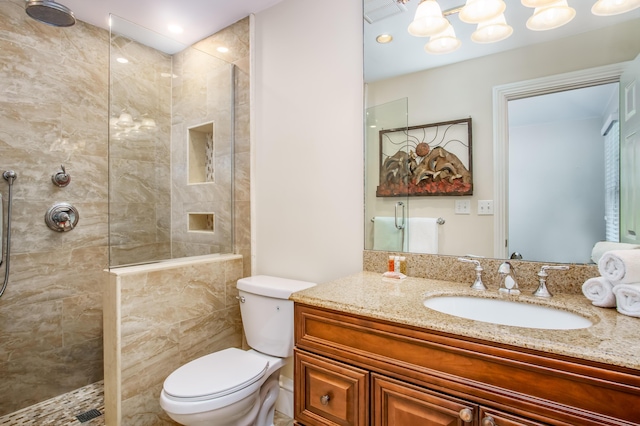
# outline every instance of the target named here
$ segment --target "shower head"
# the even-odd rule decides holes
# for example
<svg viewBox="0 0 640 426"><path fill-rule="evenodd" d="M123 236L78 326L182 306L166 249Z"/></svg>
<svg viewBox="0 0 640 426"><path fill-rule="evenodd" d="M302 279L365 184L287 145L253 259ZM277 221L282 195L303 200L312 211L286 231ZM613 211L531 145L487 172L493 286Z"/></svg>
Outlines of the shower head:
<svg viewBox="0 0 640 426"><path fill-rule="evenodd" d="M76 21L75 17L72 11L65 6L50 0L26 0L25 10L30 17L40 22L57 27L66 27L73 26Z"/></svg>

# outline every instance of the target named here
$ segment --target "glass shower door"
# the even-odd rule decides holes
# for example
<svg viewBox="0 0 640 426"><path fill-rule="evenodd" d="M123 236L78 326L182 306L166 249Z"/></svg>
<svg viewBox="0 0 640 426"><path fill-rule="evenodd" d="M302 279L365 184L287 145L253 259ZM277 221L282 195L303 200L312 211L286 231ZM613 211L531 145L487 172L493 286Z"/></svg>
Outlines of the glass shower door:
<svg viewBox="0 0 640 426"><path fill-rule="evenodd" d="M365 137L365 250L374 250L400 252L405 251L408 239L406 232L406 220L408 213L408 201L407 188L409 181L409 168L411 164L411 150L407 138L398 138L397 134L405 134L408 126L408 98L404 98L369 108L366 110ZM389 137L393 133L393 138Z"/></svg>

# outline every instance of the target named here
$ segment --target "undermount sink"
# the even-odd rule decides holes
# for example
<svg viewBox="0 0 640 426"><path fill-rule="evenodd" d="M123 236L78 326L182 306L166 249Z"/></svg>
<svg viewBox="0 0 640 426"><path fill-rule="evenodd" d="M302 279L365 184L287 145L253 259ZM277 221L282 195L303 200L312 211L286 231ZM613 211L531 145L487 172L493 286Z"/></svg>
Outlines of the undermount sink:
<svg viewBox="0 0 640 426"><path fill-rule="evenodd" d="M579 315L559 309L543 306L513 301L466 296L436 296L428 298L423 302L425 307L447 314L463 318L484 322L502 325L541 329L563 330L587 328L593 325L591 321Z"/></svg>

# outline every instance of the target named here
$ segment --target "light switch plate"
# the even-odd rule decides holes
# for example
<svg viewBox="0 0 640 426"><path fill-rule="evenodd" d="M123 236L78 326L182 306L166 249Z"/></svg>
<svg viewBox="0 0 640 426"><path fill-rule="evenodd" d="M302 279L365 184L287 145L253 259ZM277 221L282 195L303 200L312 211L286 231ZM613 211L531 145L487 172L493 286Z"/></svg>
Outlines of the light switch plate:
<svg viewBox="0 0 640 426"><path fill-rule="evenodd" d="M494 213L493 204L493 200L478 200L478 215L493 215Z"/></svg>
<svg viewBox="0 0 640 426"><path fill-rule="evenodd" d="M455 203L455 214L470 214L470 200L456 200Z"/></svg>

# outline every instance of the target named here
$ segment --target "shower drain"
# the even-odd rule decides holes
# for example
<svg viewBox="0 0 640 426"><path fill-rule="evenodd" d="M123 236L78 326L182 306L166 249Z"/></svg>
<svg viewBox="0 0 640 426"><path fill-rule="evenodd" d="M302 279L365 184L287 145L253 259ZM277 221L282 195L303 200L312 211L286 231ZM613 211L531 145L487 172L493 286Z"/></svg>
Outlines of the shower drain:
<svg viewBox="0 0 640 426"><path fill-rule="evenodd" d="M96 409L92 409L92 410L86 412L78 415L75 417L82 423L83 423L98 417L102 415L100 411Z"/></svg>

